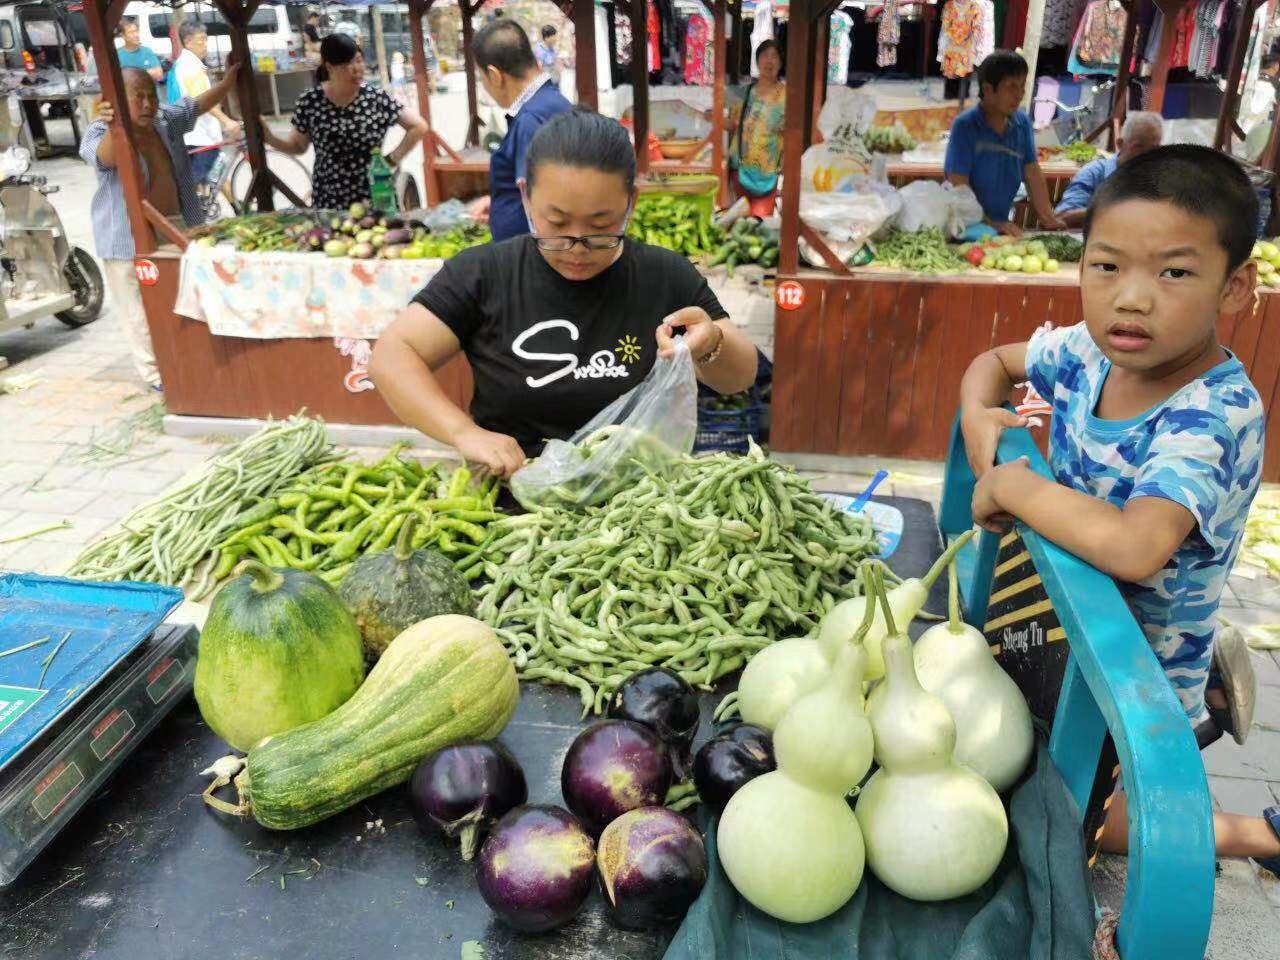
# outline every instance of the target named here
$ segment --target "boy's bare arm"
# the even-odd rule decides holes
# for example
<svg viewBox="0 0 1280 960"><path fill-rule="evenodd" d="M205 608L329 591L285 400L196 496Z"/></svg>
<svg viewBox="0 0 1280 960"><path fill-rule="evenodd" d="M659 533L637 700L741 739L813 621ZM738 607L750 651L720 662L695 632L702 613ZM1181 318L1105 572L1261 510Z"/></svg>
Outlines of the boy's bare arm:
<svg viewBox="0 0 1280 960"><path fill-rule="evenodd" d="M1033 530L1119 581L1138 582L1158 572L1195 527L1195 518L1184 506L1159 497L1138 497L1119 508L1092 496L1059 485L1031 471L1023 459L989 470L978 482L973 501L973 520L987 529L1002 530L999 518L1006 515L1021 521Z"/></svg>
<svg viewBox="0 0 1280 960"><path fill-rule="evenodd" d="M1024 427L1027 420L1002 407L1014 386L1027 378L1025 366L1027 343L1005 345L980 354L969 366L961 382L960 393L961 428L969 462L976 476L980 478L993 466L999 435L1006 427Z"/></svg>

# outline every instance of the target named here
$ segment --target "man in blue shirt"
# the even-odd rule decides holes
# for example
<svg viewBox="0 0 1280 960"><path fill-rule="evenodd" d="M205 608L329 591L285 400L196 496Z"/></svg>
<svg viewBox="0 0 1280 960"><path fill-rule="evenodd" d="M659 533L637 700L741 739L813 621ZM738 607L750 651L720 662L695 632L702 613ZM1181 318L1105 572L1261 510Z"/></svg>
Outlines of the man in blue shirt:
<svg viewBox="0 0 1280 960"><path fill-rule="evenodd" d="M560 93L552 79L541 71L527 35L519 24L507 18L497 18L478 32L473 43L473 52L486 91L506 113L508 127L504 138L490 159L490 193L488 214L493 243L530 232L518 183L525 178L525 155L534 135L541 126L556 116L571 109L572 105Z"/></svg>
<svg viewBox="0 0 1280 960"><path fill-rule="evenodd" d="M1123 127L1116 156L1098 158L1083 166L1067 187L1056 209L1056 213L1069 228L1078 228L1083 225L1087 210L1098 187L1113 174L1118 166L1161 145L1163 133L1162 115L1152 112L1141 111L1129 114Z"/></svg>
<svg viewBox="0 0 1280 960"><path fill-rule="evenodd" d="M135 18L122 19L119 34L123 41L123 46L116 48L120 69L139 69L145 71L154 81L159 82L163 79L163 71L157 55L148 48L141 46L139 26Z"/></svg>
<svg viewBox="0 0 1280 960"><path fill-rule="evenodd" d="M952 125L944 165L945 179L952 184L970 186L984 210L984 221L1002 233L1017 236L1022 231L1009 220L1012 204L1020 186L1025 183L1031 204L1043 227L1050 230L1063 229L1065 225L1054 213L1043 173L1039 166L1030 117L1019 108L1027 90L1028 66L1021 56L1009 51L997 50L982 61L977 70L980 99L978 104L958 116Z"/></svg>

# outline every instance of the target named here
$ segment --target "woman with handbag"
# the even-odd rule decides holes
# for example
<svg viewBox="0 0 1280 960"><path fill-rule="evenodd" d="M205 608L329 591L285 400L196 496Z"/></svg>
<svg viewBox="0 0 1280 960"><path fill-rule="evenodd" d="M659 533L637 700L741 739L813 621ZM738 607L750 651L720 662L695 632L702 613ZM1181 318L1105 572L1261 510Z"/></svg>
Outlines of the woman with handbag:
<svg viewBox="0 0 1280 960"><path fill-rule="evenodd" d="M765 217L773 214L781 166L785 117L786 85L780 78L782 61L778 46L774 40L766 40L756 49L755 56L759 78L733 94L735 102L731 106L730 127L733 131L727 157L738 193L748 198L751 216Z"/></svg>

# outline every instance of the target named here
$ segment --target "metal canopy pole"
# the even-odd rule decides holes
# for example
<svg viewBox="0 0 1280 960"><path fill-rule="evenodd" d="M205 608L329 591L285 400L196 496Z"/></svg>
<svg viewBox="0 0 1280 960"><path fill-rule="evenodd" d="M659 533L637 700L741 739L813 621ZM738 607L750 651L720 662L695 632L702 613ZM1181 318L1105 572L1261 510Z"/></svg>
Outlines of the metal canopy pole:
<svg viewBox="0 0 1280 960"><path fill-rule="evenodd" d="M136 256L145 256L156 250L156 242L143 206L146 194L139 156L133 141L133 131L120 68L112 38L119 21L122 3L107 5L100 0L84 0L83 13L99 77L102 99L114 107L116 118L107 131L112 138L117 170L120 177Z"/></svg>

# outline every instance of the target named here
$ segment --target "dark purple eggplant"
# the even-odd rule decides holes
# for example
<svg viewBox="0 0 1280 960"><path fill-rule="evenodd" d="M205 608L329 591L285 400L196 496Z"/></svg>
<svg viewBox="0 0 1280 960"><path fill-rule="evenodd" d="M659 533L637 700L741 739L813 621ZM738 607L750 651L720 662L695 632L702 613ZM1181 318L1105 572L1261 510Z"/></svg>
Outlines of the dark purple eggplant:
<svg viewBox="0 0 1280 960"><path fill-rule="evenodd" d="M700 721L699 699L691 685L673 671L660 667L653 667L633 674L620 685L610 701L609 716L639 723L652 729L669 748L677 777L686 777L691 746Z"/></svg>
<svg viewBox="0 0 1280 960"><path fill-rule="evenodd" d="M706 742L696 754L693 767L694 779L701 801L721 813L734 793L753 778L775 769L776 765L770 732L762 727L746 723L739 723Z"/></svg>
<svg viewBox="0 0 1280 960"><path fill-rule="evenodd" d="M499 821L481 849L476 868L478 886L483 899L497 915L517 930L532 932L549 930L568 922L578 913L590 890L595 851L593 842L573 815L561 808L547 805L532 805L515 808Z"/></svg>
<svg viewBox="0 0 1280 960"><path fill-rule="evenodd" d="M509 811L527 802L527 786L521 767L506 748L495 742L473 742L447 747L424 759L418 766L411 780L410 791L415 818L424 829L439 828L449 837L460 837L463 861L471 862L477 849L479 836Z"/></svg>
<svg viewBox="0 0 1280 960"><path fill-rule="evenodd" d="M703 841L697 830L682 815L656 805L632 810L610 823L601 835L597 853L597 866L602 885L616 922L620 927L638 929L657 926L679 920L698 896L707 878L707 860Z"/></svg>
<svg viewBox="0 0 1280 960"><path fill-rule="evenodd" d="M571 744L562 768L562 792L567 805L595 836L622 813L639 807L661 805L673 778L672 766L665 746L652 730L628 720L605 720L588 727Z"/></svg>

